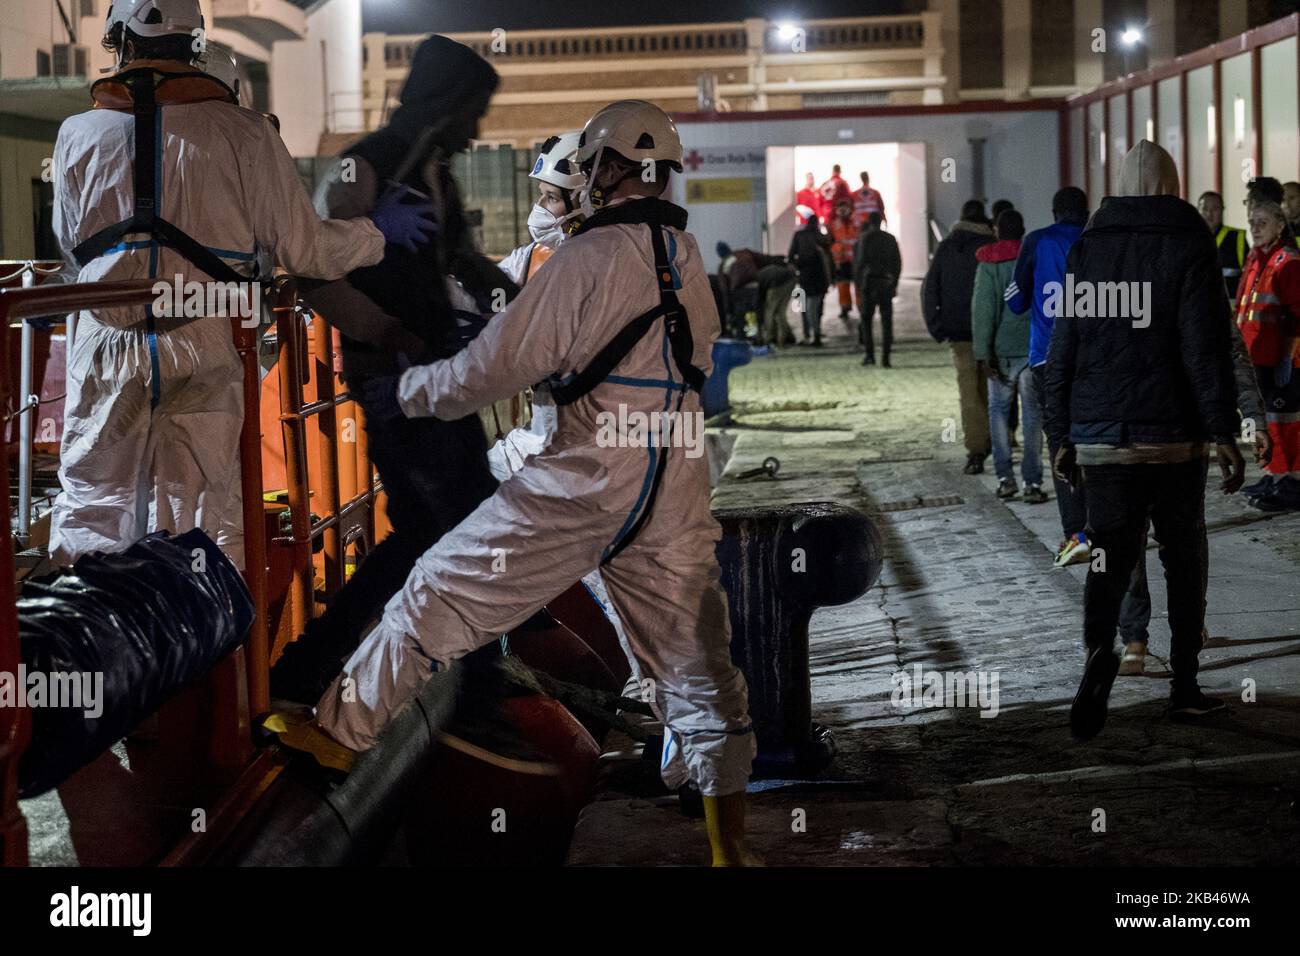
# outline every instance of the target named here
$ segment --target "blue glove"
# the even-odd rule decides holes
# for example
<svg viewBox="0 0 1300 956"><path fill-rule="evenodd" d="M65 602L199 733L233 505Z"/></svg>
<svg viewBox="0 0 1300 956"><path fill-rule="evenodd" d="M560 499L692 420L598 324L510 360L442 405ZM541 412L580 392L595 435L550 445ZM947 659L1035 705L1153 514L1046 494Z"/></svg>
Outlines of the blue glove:
<svg viewBox="0 0 1300 956"><path fill-rule="evenodd" d="M438 230L433 219L434 211L430 202L417 196L405 187L395 185L386 190L380 197L369 217L385 238L386 242L401 246L411 252L416 252L419 244L427 242L430 236Z"/></svg>
<svg viewBox="0 0 1300 956"><path fill-rule="evenodd" d="M375 425L383 425L392 424L403 419L405 414L398 400L398 391L399 375L388 375L363 378L353 390L359 399L368 422Z"/></svg>
<svg viewBox="0 0 1300 956"><path fill-rule="evenodd" d="M1292 377L1293 364L1292 353L1288 351L1278 362L1273 369L1273 375L1275 386L1279 388L1284 388L1288 386Z"/></svg>

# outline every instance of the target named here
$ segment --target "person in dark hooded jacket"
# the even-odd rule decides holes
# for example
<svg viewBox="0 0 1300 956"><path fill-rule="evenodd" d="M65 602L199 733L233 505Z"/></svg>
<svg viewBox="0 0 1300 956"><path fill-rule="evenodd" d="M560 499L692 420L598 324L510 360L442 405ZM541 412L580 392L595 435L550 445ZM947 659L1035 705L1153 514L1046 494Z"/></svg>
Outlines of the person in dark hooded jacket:
<svg viewBox="0 0 1300 956"><path fill-rule="evenodd" d="M957 375L963 437L967 453L966 474L982 473L991 448L988 418L987 379L978 369L973 351L970 307L977 267L976 250L996 240L980 200L970 200L963 205L961 219L937 247L922 286L922 307L927 328L936 342L949 342Z"/></svg>
<svg viewBox="0 0 1300 956"><path fill-rule="evenodd" d="M317 207L362 215L394 182L433 200L438 226L436 239L414 250L390 244L380 264L351 272L347 279L306 291L305 300L341 330L344 378L365 413L370 455L383 481L392 531L374 547L322 616L309 622L305 635L289 645L271 673L272 697L314 703L358 644L364 629L403 583L417 558L493 493L496 484L486 461L487 438L477 414L449 422L433 418L386 420L369 388L411 365L449 357L461 350L481 323L480 315L500 308L518 292L517 286L474 248L469 227L449 165L452 156L468 147L498 81L496 71L469 47L436 34L417 46L406 82L388 125L351 146L318 190Z"/></svg>
<svg viewBox="0 0 1300 956"><path fill-rule="evenodd" d="M1089 537L1095 550L1085 589L1084 635L1089 657L1071 712L1071 731L1082 740L1096 735L1104 724L1108 694L1121 662L1113 650L1121 603L1137 561L1142 560L1148 520L1158 541L1168 584L1168 609L1171 632L1171 715L1183 719L1223 709L1223 702L1202 694L1196 679L1205 616L1206 560L1204 497L1211 445L1218 456L1224 493L1234 493L1242 484L1245 465L1234 441L1239 424L1227 301L1213 238L1194 207L1179 198L1178 173L1166 151L1143 139L1125 157L1118 196L1107 197L1068 255L1065 281L1047 292L1057 316L1048 353L1045 404L1046 431L1059 450L1054 466L1059 478L1086 482Z"/></svg>
<svg viewBox="0 0 1300 956"><path fill-rule="evenodd" d="M803 294L800 307L802 316L804 337L799 344L821 346L821 318L824 298L831 285L830 240L821 230L819 218L815 215L810 215L805 225L794 233L787 258L789 263L796 269Z"/></svg>

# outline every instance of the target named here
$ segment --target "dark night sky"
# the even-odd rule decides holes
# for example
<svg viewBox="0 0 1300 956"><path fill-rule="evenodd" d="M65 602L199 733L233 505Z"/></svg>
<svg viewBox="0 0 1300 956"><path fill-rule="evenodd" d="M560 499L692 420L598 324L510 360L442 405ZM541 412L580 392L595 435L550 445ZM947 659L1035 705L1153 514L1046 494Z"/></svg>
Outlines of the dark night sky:
<svg viewBox="0 0 1300 956"><path fill-rule="evenodd" d="M647 25L663 23L738 21L748 16L766 16L772 19L791 19L892 14L901 11L903 0L648 0L522 0L363 0L363 29L368 32L406 33L484 31L499 27L506 29L528 29L597 26Z"/></svg>

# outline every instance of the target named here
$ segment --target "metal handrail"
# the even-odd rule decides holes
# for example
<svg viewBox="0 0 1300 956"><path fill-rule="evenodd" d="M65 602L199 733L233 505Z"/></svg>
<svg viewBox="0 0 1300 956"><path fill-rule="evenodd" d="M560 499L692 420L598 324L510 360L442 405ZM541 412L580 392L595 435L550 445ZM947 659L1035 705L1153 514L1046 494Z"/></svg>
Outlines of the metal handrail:
<svg viewBox="0 0 1300 956"><path fill-rule="evenodd" d="M245 407L240 443L246 578L254 603L254 618L248 638L247 696L254 713L268 710L269 645L267 627L267 575L260 458L259 396L260 380L257 363L257 329L244 329L236 319L232 325L236 347L242 359ZM6 329L12 321L84 310L119 308L148 305L156 299L151 279L27 287L0 291L0 329ZM30 739L30 716L23 707L0 708L0 865L24 865L27 860L26 824L18 805L18 761ZM13 538L11 531L6 546L0 549L0 670L16 674L21 657L17 617ZM8 365L8 336L0 334L0 369ZM0 477L6 503L6 520L11 524L8 502L8 469ZM7 376L0 376L0 405L8 406Z"/></svg>
<svg viewBox="0 0 1300 956"><path fill-rule="evenodd" d="M315 539L323 538L324 563L324 591L327 600L342 587L345 577L345 552L356 536L342 533L344 520L364 508L366 543L373 542L375 501L382 485L374 479L363 428L357 430L359 486L365 488L345 502L340 501L337 407L351 400L350 392L335 393L333 358L333 331L327 320L313 311L316 399L309 404L304 400L306 312L298 301L295 283L288 279L278 282L273 297L280 382L281 420L285 454L285 467L290 515L290 534L273 537L270 543L295 550L289 597L290 617L294 635L302 634L315 609L312 550ZM316 416L320 433L318 490L323 514L313 522L308 462L307 421Z"/></svg>
<svg viewBox="0 0 1300 956"><path fill-rule="evenodd" d="M36 410L41 403L39 395L33 393L34 383L35 333L30 321L20 319L19 405L8 417L18 422L18 538L24 547L28 544L32 518L33 478ZM64 270L63 264L48 260L30 260L20 261L18 270L0 277L0 286L19 278L23 288L34 287L37 278L59 274ZM66 340L69 350L75 331L75 319L70 313L66 320ZM0 266L15 264L15 260L0 262ZM8 323L4 324L2 333L7 335ZM2 407L8 409L7 398Z"/></svg>

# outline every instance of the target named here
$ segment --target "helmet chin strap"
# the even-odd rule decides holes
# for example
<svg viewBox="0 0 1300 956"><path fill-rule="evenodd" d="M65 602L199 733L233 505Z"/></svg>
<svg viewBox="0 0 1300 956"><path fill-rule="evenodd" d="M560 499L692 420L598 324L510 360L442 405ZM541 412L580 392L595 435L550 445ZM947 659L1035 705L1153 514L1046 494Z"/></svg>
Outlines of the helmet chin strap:
<svg viewBox="0 0 1300 956"><path fill-rule="evenodd" d="M603 145L597 152L585 185L580 189L578 197L580 210L583 217L588 218L594 215L605 203L603 192L599 194L594 182L600 170L600 161L603 155Z"/></svg>
<svg viewBox="0 0 1300 956"><path fill-rule="evenodd" d="M603 150L602 146L588 181L589 185L583 193L582 211L585 217L590 217L607 204L609 194L616 190L623 182L639 174L635 168L630 169L614 181L607 189L603 190L593 184L599 171L599 160Z"/></svg>

